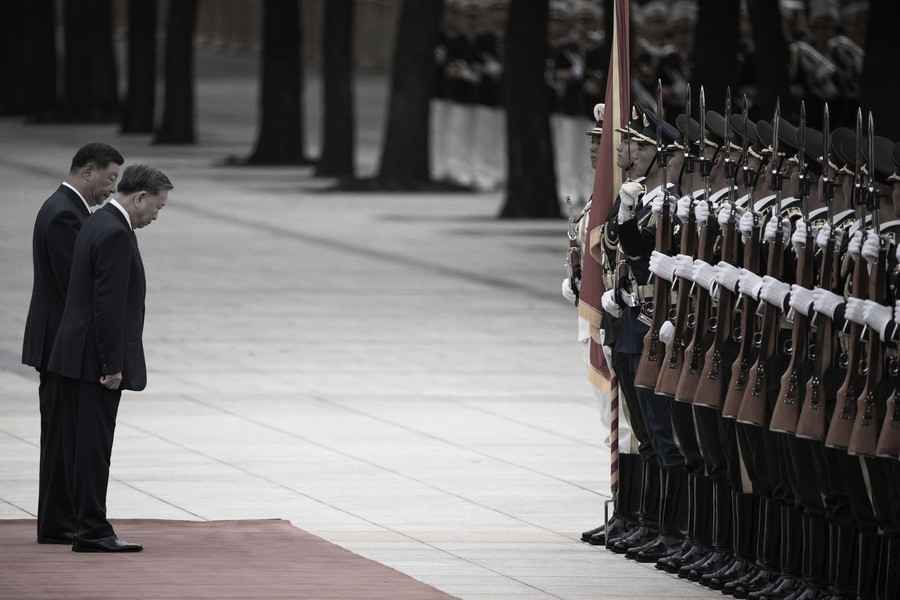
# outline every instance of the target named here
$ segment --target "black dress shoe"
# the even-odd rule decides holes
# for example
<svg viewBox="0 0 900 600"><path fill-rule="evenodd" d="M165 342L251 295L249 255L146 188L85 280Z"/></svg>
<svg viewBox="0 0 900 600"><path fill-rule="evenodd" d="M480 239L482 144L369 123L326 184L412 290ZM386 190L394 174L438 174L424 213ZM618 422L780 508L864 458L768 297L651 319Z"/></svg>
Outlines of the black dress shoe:
<svg viewBox="0 0 900 600"><path fill-rule="evenodd" d="M593 536L589 539L588 543L592 545L604 545L609 547L616 542L623 540L641 528L638 524L634 523L626 522L625 527L607 531L603 531Z"/></svg>
<svg viewBox="0 0 900 600"><path fill-rule="evenodd" d="M605 530L606 526L603 524L588 531L583 532L581 535L581 541L588 542L594 535L599 533L603 533L605 539Z"/></svg>
<svg viewBox="0 0 900 600"><path fill-rule="evenodd" d="M706 561L714 554L714 551L707 548L705 553L699 555L692 561L685 561L677 571L679 578L688 578L689 574Z"/></svg>
<svg viewBox="0 0 900 600"><path fill-rule="evenodd" d="M636 549L626 554L626 558L630 558L640 563L654 563L673 552L681 546L681 539L660 536L650 544L644 546L639 549Z"/></svg>
<svg viewBox="0 0 900 600"><path fill-rule="evenodd" d="M37 544L73 545L74 535L70 533L62 533L55 536L42 535L37 538Z"/></svg>
<svg viewBox="0 0 900 600"><path fill-rule="evenodd" d="M657 531L645 527L639 527L626 537L615 541L607 545L610 550L618 554L625 554L629 549L641 546L654 540L657 536Z"/></svg>
<svg viewBox="0 0 900 600"><path fill-rule="evenodd" d="M747 561L737 558L724 569L716 573L707 574L701 578L701 583L710 589L719 590L723 590L726 584L744 577L752 567Z"/></svg>
<svg viewBox="0 0 900 600"><path fill-rule="evenodd" d="M129 543L114 535L109 537L92 540L88 540L76 538L71 549L75 552L139 552L143 550L142 545Z"/></svg>
<svg viewBox="0 0 900 600"><path fill-rule="evenodd" d="M800 585L796 591L785 597L785 600L821 600L823 597L823 591L810 585Z"/></svg>
<svg viewBox="0 0 900 600"><path fill-rule="evenodd" d="M750 592L747 597L751 600L782 600L788 595L795 591L800 583L793 577L784 575L780 575L768 585L764 587Z"/></svg>
<svg viewBox="0 0 900 600"><path fill-rule="evenodd" d="M750 597L750 594L769 587L777 579L778 575L771 571L764 569L759 569L753 577L749 579L737 590L731 594L736 598L742 599Z"/></svg>
<svg viewBox="0 0 900 600"><path fill-rule="evenodd" d="M677 572L677 568L679 567L684 556L690 553L695 544L689 540L685 540L680 546L676 548L670 553L660 558L655 565L656 568L667 572Z"/></svg>
<svg viewBox="0 0 900 600"><path fill-rule="evenodd" d="M730 595L736 598L746 598L747 594L746 585L756 577L760 570L759 566L753 563L748 563L748 569L746 573L736 579L731 580L725 583L722 588L722 593L726 595Z"/></svg>

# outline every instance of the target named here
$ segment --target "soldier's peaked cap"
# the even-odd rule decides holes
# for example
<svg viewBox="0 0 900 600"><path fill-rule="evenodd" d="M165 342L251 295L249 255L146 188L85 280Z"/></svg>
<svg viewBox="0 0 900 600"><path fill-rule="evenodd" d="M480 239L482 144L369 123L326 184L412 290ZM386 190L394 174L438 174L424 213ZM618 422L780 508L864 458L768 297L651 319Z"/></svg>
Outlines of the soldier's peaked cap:
<svg viewBox="0 0 900 600"><path fill-rule="evenodd" d="M700 139L700 128L698 123L690 116L684 113L677 116L676 121L677 128L681 134L687 138L690 143L699 143Z"/></svg>
<svg viewBox="0 0 900 600"><path fill-rule="evenodd" d="M852 169L855 168L856 136L854 131L847 127L840 127L832 132L832 154L838 163L845 165Z"/></svg>
<svg viewBox="0 0 900 600"><path fill-rule="evenodd" d="M873 144L875 156L875 176L877 180L885 182L894 170L893 154L895 145L893 141L885 137L876 135L873 140ZM863 155L867 163L871 162L868 155L868 144L863 144Z"/></svg>
<svg viewBox="0 0 900 600"><path fill-rule="evenodd" d="M745 128L743 115L739 114L732 114L729 118L729 124L735 136L734 140L742 145L749 140L749 145L757 147L761 145L758 132L755 124L748 119L746 123L746 132Z"/></svg>

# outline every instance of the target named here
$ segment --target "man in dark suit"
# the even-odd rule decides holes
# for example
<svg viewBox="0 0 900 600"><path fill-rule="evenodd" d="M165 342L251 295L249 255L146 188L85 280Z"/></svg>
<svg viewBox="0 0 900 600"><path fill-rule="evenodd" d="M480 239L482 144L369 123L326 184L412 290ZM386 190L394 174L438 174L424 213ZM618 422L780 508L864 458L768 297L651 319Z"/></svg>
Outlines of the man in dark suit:
<svg viewBox="0 0 900 600"><path fill-rule="evenodd" d="M57 402L56 377L46 370L64 306L75 239L83 224L89 217L93 208L113 192L124 157L114 148L103 143L90 143L79 149L73 158L68 176L57 189L44 203L37 215L33 232L33 289L24 334L22 362L38 370L41 423L39 487L37 518L37 538L39 543L71 543L74 530L74 508L65 475L64 453L66 446L62 428L66 407Z"/></svg>
<svg viewBox="0 0 900 600"><path fill-rule="evenodd" d="M50 358L49 370L61 376L60 393L74 408L71 425L75 442L74 460L71 469L76 512L76 527L73 550L83 552L137 552L143 547L119 540L106 517L106 497L117 410L122 390L141 391L147 383L142 339L146 285L144 269L134 230L152 223L166 203L172 183L161 171L144 165L131 165L124 170L115 197L94 214L81 230L75 243L68 293L62 318Z"/></svg>

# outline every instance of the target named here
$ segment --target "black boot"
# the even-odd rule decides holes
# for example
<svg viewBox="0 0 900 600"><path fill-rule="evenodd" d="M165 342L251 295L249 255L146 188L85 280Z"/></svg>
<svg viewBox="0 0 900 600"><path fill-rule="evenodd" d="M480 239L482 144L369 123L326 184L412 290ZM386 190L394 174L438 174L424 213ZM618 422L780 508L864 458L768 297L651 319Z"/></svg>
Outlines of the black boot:
<svg viewBox="0 0 900 600"><path fill-rule="evenodd" d="M761 599L768 600L781 599L795 592L800 586L800 580L804 543L804 530L800 516L800 510L792 506L780 506L781 538L779 562L780 566L780 575L767 587L748 594L748 598L755 600Z"/></svg>
<svg viewBox="0 0 900 600"><path fill-rule="evenodd" d="M683 465L669 468L663 470L663 494L661 498L660 523L659 535L655 540L643 546L629 549L626 553L626 557L643 563L655 562L677 549L683 541L683 537L680 527L683 523L687 508L687 471Z"/></svg>
<svg viewBox="0 0 900 600"><path fill-rule="evenodd" d="M694 546L689 553L683 556L677 569L672 571L678 573L679 577L686 577L692 568L702 563L712 553L713 527L713 521L710 517L714 509L713 494L713 481L705 475L698 473L695 494L695 519Z"/></svg>
<svg viewBox="0 0 900 600"><path fill-rule="evenodd" d="M688 578L707 585L703 578L717 574L727 569L733 561L732 547L732 497L730 487L724 482L719 481L715 484L713 497L714 501L713 519L714 523L714 534L713 553L703 564L696 568L694 574Z"/></svg>
<svg viewBox="0 0 900 600"><path fill-rule="evenodd" d="M860 533L858 537L856 573L857 577L856 592L858 600L876 600L876 577L877 567L880 554L880 547L881 537L876 533L872 532Z"/></svg>
<svg viewBox="0 0 900 600"><path fill-rule="evenodd" d="M657 561L656 568L668 572L676 572L681 565L683 560L692 550L696 544L697 505L696 496L698 475L694 472L689 472L687 478L688 505L686 535L685 540L679 548L668 555L663 557Z"/></svg>
<svg viewBox="0 0 900 600"><path fill-rule="evenodd" d="M641 485L639 519L639 526L619 537L606 536L606 547L616 553L623 554L631 548L643 545L657 537L658 531L659 496L661 491L660 480L661 473L656 458L641 460ZM594 538L590 538L593 544Z"/></svg>
<svg viewBox="0 0 900 600"><path fill-rule="evenodd" d="M826 572L828 527L827 522L822 515L806 513L803 517L804 539L802 573L802 582L798 590L787 596L784 600L815 600L821 597L827 585Z"/></svg>
<svg viewBox="0 0 900 600"><path fill-rule="evenodd" d="M780 512L777 503L770 498L761 497L759 505L759 521L757 533L757 569L755 574L737 586L726 585L722 590L732 595L736 598L748 598L750 594L766 588L776 579L778 571L777 567L781 541Z"/></svg>
<svg viewBox="0 0 900 600"><path fill-rule="evenodd" d="M829 593L826 600L856 600L856 588L857 542L858 534L855 528L850 526L832 522L829 527L828 575Z"/></svg>
<svg viewBox="0 0 900 600"><path fill-rule="evenodd" d="M758 509L758 501L756 496L735 491L734 496L733 525L735 560L729 568L717 578L709 581L709 588L721 590L725 593L729 593L735 588L740 586L756 568L755 564L756 548L756 521Z"/></svg>
<svg viewBox="0 0 900 600"><path fill-rule="evenodd" d="M627 531L634 528L636 521L636 513L633 509L635 504L631 498L631 492L633 485L631 481L640 459L638 455L628 454L619 454L619 484L614 500L614 512L609 522L581 534L581 540L596 545L605 545L607 535L613 538L620 537Z"/></svg>

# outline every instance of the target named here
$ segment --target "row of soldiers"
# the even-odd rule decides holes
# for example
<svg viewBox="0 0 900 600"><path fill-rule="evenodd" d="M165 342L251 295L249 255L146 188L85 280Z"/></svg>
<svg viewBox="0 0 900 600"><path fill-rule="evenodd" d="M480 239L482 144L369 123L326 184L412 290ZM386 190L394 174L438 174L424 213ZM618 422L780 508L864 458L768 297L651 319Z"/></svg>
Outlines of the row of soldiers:
<svg viewBox="0 0 900 600"><path fill-rule="evenodd" d="M623 400L621 423L634 440L621 449L614 515L609 521L583 535L583 540L739 598L842 599L884 600L900 598L900 358L897 341L900 330L900 223L893 207L900 198L900 145L875 134L874 117L858 111L856 128L830 129L827 104L821 132L805 125L805 106L796 127L776 111L772 120L750 121L745 98L742 113L732 113L730 94L722 113L706 109L701 89L699 114L693 118L690 98L674 126L664 121L660 90L656 112L635 110L615 153L626 178L600 233L605 274L601 328L597 335ZM577 302L579 283L576 276L564 281L564 295ZM591 137L611 134L598 123Z"/></svg>

